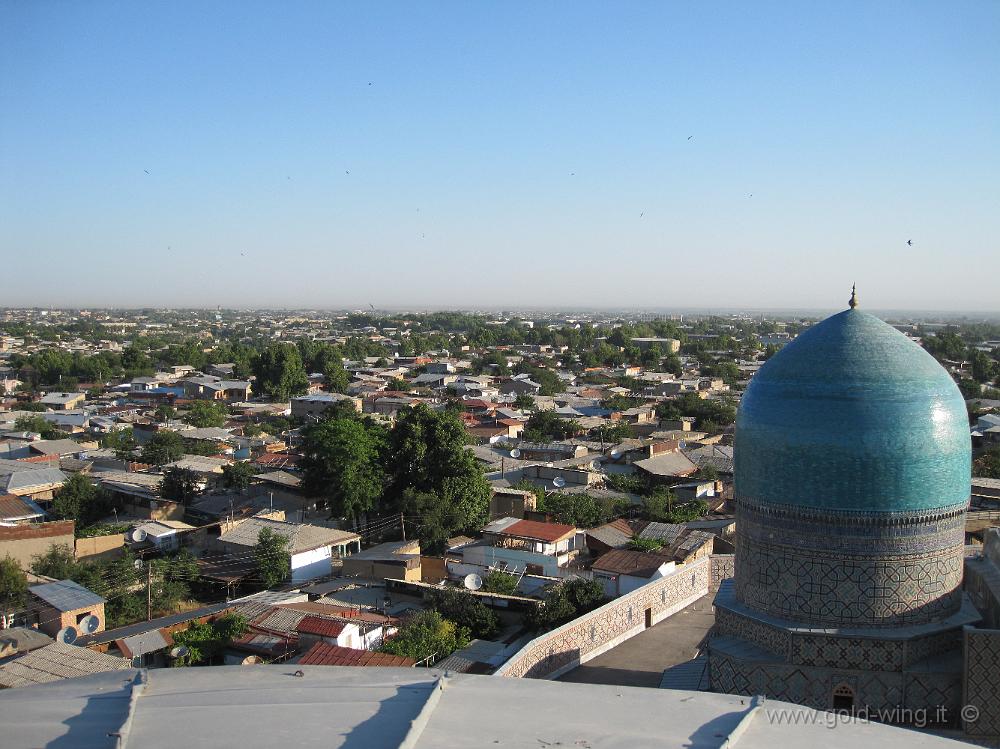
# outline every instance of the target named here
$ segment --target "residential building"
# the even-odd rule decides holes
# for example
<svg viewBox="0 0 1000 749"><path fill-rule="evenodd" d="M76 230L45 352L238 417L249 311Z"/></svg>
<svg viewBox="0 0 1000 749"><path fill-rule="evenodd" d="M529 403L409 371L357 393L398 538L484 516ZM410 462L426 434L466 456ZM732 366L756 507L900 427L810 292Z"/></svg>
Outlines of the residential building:
<svg viewBox="0 0 1000 749"><path fill-rule="evenodd" d="M80 627L84 620L97 625L87 633L104 631L105 625L105 599L71 580L63 580L29 587L28 617L31 623L36 624L42 632L54 637L62 628L73 627L81 633Z"/></svg>
<svg viewBox="0 0 1000 749"><path fill-rule="evenodd" d="M513 571L536 575L559 576L578 552L577 539L578 530L573 526L555 523L547 523L508 517L493 521L483 528L483 540L465 546L458 550L462 557L463 564L479 566L486 569L497 566Z"/></svg>
<svg viewBox="0 0 1000 749"><path fill-rule="evenodd" d="M218 547L231 556L246 556L256 546L261 531L266 528L289 540L288 551L290 555L292 582L299 582L332 574L332 558L345 557L360 550L360 536L356 533L304 523L291 523L255 517L237 523L235 527L217 538Z"/></svg>

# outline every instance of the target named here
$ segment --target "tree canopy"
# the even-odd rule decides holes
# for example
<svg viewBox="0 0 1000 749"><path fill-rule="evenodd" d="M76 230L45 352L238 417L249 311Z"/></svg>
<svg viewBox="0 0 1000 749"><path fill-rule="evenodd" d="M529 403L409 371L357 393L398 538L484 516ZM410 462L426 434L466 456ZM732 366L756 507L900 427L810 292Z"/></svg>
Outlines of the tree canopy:
<svg viewBox="0 0 1000 749"><path fill-rule="evenodd" d="M332 515L357 520L365 513L375 510L384 490L384 480L381 457L385 442L385 430L371 422L354 419L338 419L314 424L306 428L304 436L303 458L300 465L304 472L302 489L310 496L322 496L328 498Z"/></svg>
<svg viewBox="0 0 1000 749"><path fill-rule="evenodd" d="M0 560L0 616L4 616L24 610L26 602L28 585L26 576L16 561L8 555Z"/></svg>
<svg viewBox="0 0 1000 749"><path fill-rule="evenodd" d="M468 645L469 633L454 622L447 620L438 611L423 611L409 618L400 628L396 635L384 643L380 651L411 658L419 662L429 658L439 660Z"/></svg>
<svg viewBox="0 0 1000 749"><path fill-rule="evenodd" d="M180 459L185 453L186 448L184 439L179 433L169 430L159 429L142 448L141 457L144 462L156 465L163 465Z"/></svg>
<svg viewBox="0 0 1000 749"><path fill-rule="evenodd" d="M257 389L264 393L273 400L284 401L307 392L309 385L308 375L304 367L298 348L292 344L272 343L262 350L253 363Z"/></svg>
<svg viewBox="0 0 1000 749"><path fill-rule="evenodd" d="M270 528L261 528L253 553L261 583L266 588L270 588L285 581L291 573L291 563L288 548L290 543L288 538L275 532Z"/></svg>

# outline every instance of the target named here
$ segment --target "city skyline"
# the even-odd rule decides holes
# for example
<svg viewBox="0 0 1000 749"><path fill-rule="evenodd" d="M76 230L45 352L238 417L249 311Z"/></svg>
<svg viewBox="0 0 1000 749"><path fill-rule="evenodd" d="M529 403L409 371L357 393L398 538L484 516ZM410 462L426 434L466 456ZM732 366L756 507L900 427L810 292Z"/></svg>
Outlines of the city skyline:
<svg viewBox="0 0 1000 749"><path fill-rule="evenodd" d="M79 7L12 3L0 10L0 101L0 239L5 263L0 295L5 306L107 307L422 308L841 309L855 280L865 309L995 312L999 305L969 282L1000 273L995 175L1000 167L1000 53L995 44L1000 7L986 2L947 7L924 3L824 9L781 3L707 10L646 3L530 7L460 4L357 6L299 5L276 12L266 4L149 6L104 2Z"/></svg>

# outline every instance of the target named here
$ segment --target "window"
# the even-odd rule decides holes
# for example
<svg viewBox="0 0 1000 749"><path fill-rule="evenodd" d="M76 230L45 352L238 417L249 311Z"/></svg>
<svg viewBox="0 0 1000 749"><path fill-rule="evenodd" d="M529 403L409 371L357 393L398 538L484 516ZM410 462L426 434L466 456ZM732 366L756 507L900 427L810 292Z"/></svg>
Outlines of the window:
<svg viewBox="0 0 1000 749"><path fill-rule="evenodd" d="M848 685L842 683L835 687L832 694L832 706L835 711L852 711L854 707L854 689Z"/></svg>

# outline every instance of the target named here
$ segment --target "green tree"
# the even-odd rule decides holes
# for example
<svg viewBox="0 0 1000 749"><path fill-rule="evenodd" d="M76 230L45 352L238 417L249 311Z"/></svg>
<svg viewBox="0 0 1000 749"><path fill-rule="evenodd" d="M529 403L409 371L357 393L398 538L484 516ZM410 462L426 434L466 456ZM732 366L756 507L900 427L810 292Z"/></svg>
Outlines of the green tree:
<svg viewBox="0 0 1000 749"><path fill-rule="evenodd" d="M187 469L174 467L165 471L159 488L160 494L163 498L181 503L187 506L199 494L201 487L198 477L193 471Z"/></svg>
<svg viewBox="0 0 1000 749"><path fill-rule="evenodd" d="M633 550L647 552L653 552L658 551L662 548L663 544L662 540L651 538L645 538L635 537L630 540L626 546L626 548Z"/></svg>
<svg viewBox="0 0 1000 749"><path fill-rule="evenodd" d="M255 473L254 467L252 463L245 461L240 461L225 465L222 468L224 482L227 487L235 489L241 492L248 488Z"/></svg>
<svg viewBox="0 0 1000 749"><path fill-rule="evenodd" d="M46 552L33 556L30 568L34 574L54 578L58 580L72 579L77 568L77 564L74 553L70 547L62 544L51 544Z"/></svg>
<svg viewBox="0 0 1000 749"><path fill-rule="evenodd" d="M151 439L143 447L141 451L141 457L144 462L156 465L163 465L180 459L185 453L185 442L181 435L174 431L161 429L155 433Z"/></svg>
<svg viewBox="0 0 1000 749"><path fill-rule="evenodd" d="M523 436L526 441L533 442L546 442L564 440L574 436L582 431L579 425L576 421L563 418L548 410L544 411L533 412L526 423Z"/></svg>
<svg viewBox="0 0 1000 749"><path fill-rule="evenodd" d="M172 406L168 404L161 404L154 410L154 417L158 423L164 423L172 419L176 416L176 409Z"/></svg>
<svg viewBox="0 0 1000 749"><path fill-rule="evenodd" d="M547 592L541 605L529 612L525 619L525 624L531 629L544 631L558 627L602 605L606 600L602 585L598 581L575 578L559 584Z"/></svg>
<svg viewBox="0 0 1000 749"><path fill-rule="evenodd" d="M27 579L16 560L7 555L0 562L0 616L5 616L22 611L25 607L27 595Z"/></svg>
<svg viewBox="0 0 1000 749"><path fill-rule="evenodd" d="M385 437L382 428L373 423L356 419L339 419L312 424L304 430L303 458L300 465L304 472L303 489L307 495L327 497L333 515L357 521L361 516L376 509L384 489L384 479L381 458Z"/></svg>
<svg viewBox="0 0 1000 749"><path fill-rule="evenodd" d="M264 587L271 588L285 581L290 574L291 568L289 548L290 540L286 537L275 532L270 528L261 528L253 553L257 568L258 574Z"/></svg>
<svg viewBox="0 0 1000 749"><path fill-rule="evenodd" d="M387 391L405 392L411 390L411 385L406 380L398 377L392 377L387 384Z"/></svg>
<svg viewBox="0 0 1000 749"><path fill-rule="evenodd" d="M327 388L330 392L341 393L346 393L350 383L350 377L341 360L330 361L322 371L326 381Z"/></svg>
<svg viewBox="0 0 1000 749"><path fill-rule="evenodd" d="M254 361L253 365L257 388L273 400L286 401L292 397L306 393L309 385L308 375L305 370L298 348L290 344L272 343L263 350Z"/></svg>
<svg viewBox="0 0 1000 749"><path fill-rule="evenodd" d="M19 432L32 432L39 433L44 440L55 439L61 437L61 432L51 423L47 421L44 417L37 415L35 416L22 416L15 419L14 426L14 431Z"/></svg>
<svg viewBox="0 0 1000 749"><path fill-rule="evenodd" d="M470 633L473 638L492 639L500 632L501 626L498 616L485 604L475 596L463 590L446 588L429 592L427 599L428 607L438 612L446 619L453 622Z"/></svg>
<svg viewBox="0 0 1000 749"><path fill-rule="evenodd" d="M214 401L199 400L189 405L183 418L184 422L198 428L221 427L225 424L228 414L225 405Z"/></svg>
<svg viewBox="0 0 1000 749"><path fill-rule="evenodd" d="M517 595L518 578L513 575L497 570L492 570L483 580L483 584L481 590L484 592L506 595Z"/></svg>
<svg viewBox="0 0 1000 749"><path fill-rule="evenodd" d="M468 645L469 635L467 631L443 617L436 611L424 611L410 617L400 628L396 635L387 641L379 651L411 658L419 662L429 658L439 660Z"/></svg>
<svg viewBox="0 0 1000 749"><path fill-rule="evenodd" d="M422 404L402 412L389 434L385 463L388 480L386 495L390 509L406 511L412 509L414 502L449 533L461 530L478 531L486 521L492 489L482 470L466 446L466 430L456 414L450 411L434 412ZM439 538L427 538L438 551L442 550ZM427 506L433 497L441 507L434 509ZM425 527L421 518L420 539L425 540Z"/></svg>
<svg viewBox="0 0 1000 749"><path fill-rule="evenodd" d="M120 460L129 460L135 458L135 452L138 446L131 427L122 429L111 432L103 436L101 440L102 447L113 450L116 457Z"/></svg>
<svg viewBox="0 0 1000 749"><path fill-rule="evenodd" d="M246 633L249 628L246 618L238 614L228 613L211 622L193 622L187 629L173 633L174 645L187 648L187 654L172 661L172 667L184 667L210 663L227 647L236 639Z"/></svg>
<svg viewBox="0 0 1000 749"><path fill-rule="evenodd" d="M535 408L535 400L533 396L527 393L520 393L517 394L513 403L514 407L521 410L529 410Z"/></svg>
<svg viewBox="0 0 1000 749"><path fill-rule="evenodd" d="M590 434L592 439L602 441L605 443L613 445L630 438L632 435L631 429L628 423L624 421L616 421L609 424L603 424L591 430Z"/></svg>
<svg viewBox="0 0 1000 749"><path fill-rule="evenodd" d="M97 520L106 514L110 508L110 503L105 492L92 481L87 475L80 473L73 473L56 492L52 504L53 514L62 519L75 520L78 526L85 526Z"/></svg>

